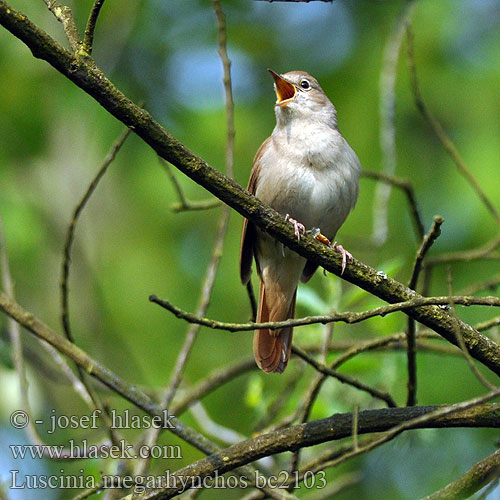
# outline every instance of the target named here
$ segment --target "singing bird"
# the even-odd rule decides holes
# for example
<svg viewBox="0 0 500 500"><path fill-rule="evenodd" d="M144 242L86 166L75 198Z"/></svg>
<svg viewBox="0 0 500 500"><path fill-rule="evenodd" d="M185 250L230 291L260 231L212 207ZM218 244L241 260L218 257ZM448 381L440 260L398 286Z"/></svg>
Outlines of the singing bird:
<svg viewBox="0 0 500 500"><path fill-rule="evenodd" d="M358 197L360 165L358 157L338 130L336 110L314 77L303 71L292 71L281 75L269 69L273 77L277 98L275 106L276 124L271 136L262 144L255 157L247 189L259 199L286 217L294 226L297 237L306 229L319 228L328 239L332 240L354 206ZM240 252L240 277L245 286L250 279L253 257L260 280L260 291L257 322L282 321L294 317L298 281L307 282L317 269L317 265L300 256L258 228L250 221L244 218ZM254 332L253 348L257 365L266 373L275 372L282 373L287 365L291 351L293 328L287 327L277 330L261 329ZM334 247L343 254L343 267L350 254L335 242Z"/></svg>

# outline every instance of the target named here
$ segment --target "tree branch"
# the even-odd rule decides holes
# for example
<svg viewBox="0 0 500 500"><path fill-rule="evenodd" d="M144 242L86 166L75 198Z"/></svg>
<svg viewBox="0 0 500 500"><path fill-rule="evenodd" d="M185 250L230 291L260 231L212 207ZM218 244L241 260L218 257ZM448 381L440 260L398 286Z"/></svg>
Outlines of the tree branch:
<svg viewBox="0 0 500 500"><path fill-rule="evenodd" d="M103 5L105 0L95 0L93 4L85 30L82 48L90 57L93 47L94 34L97 21L100 11Z"/></svg>
<svg viewBox="0 0 500 500"><path fill-rule="evenodd" d="M337 252L328 248L309 235L304 235L298 243L292 228L280 214L263 204L235 182L214 169L179 142L154 120L150 114L133 103L111 83L91 59L81 56L75 57L27 19L24 15L7 5L4 0L0 0L0 24L25 43L31 50L35 57L43 59L94 98L115 117L129 127L161 156L203 187L291 249L337 275L390 303L403 301L419 296L402 284L386 276L380 275L376 270L356 261L352 262L342 275L342 258ZM500 346L480 334L466 323L460 321L459 326L465 342L472 356L500 375ZM434 306L426 306L408 310L407 314L439 333L452 343L456 342L453 319L441 308Z"/></svg>
<svg viewBox="0 0 500 500"><path fill-rule="evenodd" d="M352 436L353 414L337 414L328 418L294 426L268 434L261 435L234 445L179 470L170 476L171 481L163 488L148 491L141 495L134 495L135 500L167 499L175 496L186 488L186 480L188 489L199 478L209 477L216 472L220 475L239 466L256 460L263 457L279 453ZM406 430L418 428L465 427L471 426L478 427L487 426L500 427L500 421L497 413L500 408L500 404L483 404L471 408L481 399L477 399L454 405L439 407L434 406L395 408L379 410L366 410L358 413L358 434L388 431L393 434L398 434ZM182 483L176 479L180 477L183 479ZM127 500L133 497L128 495ZM490 393L487 397L492 397Z"/></svg>
<svg viewBox="0 0 500 500"><path fill-rule="evenodd" d="M77 52L80 46L80 37L79 32L70 8L67 6L60 4L54 0L44 0L45 3L54 16L62 25L70 45L74 52Z"/></svg>

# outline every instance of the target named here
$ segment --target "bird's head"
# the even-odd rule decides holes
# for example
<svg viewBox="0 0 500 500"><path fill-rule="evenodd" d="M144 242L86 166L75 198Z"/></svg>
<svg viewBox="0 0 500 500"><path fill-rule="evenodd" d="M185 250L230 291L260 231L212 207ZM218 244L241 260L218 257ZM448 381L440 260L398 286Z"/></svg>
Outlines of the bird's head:
<svg viewBox="0 0 500 500"><path fill-rule="evenodd" d="M335 108L324 92L316 79L307 73L302 71L292 71L281 75L270 69L269 70L274 79L277 98L275 106L276 114L278 122L282 121L286 123L296 118L321 121L329 124L336 125L336 112Z"/></svg>

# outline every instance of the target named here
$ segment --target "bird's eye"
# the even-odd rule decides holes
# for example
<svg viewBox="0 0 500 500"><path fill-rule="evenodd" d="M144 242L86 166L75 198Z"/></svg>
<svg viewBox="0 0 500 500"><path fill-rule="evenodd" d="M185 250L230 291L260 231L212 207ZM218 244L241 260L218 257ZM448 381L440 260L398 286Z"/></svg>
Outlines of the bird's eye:
<svg viewBox="0 0 500 500"><path fill-rule="evenodd" d="M304 89L310 89L310 85L309 81L304 79L300 82L300 86Z"/></svg>

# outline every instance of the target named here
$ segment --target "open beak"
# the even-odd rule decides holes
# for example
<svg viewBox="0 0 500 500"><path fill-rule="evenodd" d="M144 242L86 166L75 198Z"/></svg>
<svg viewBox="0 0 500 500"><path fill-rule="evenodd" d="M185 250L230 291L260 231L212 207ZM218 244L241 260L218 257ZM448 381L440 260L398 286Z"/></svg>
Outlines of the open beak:
<svg viewBox="0 0 500 500"><path fill-rule="evenodd" d="M276 86L276 90L277 98L276 105L285 106L289 102L294 99L297 92L295 86L286 80L281 76L272 70L268 69L274 79Z"/></svg>

